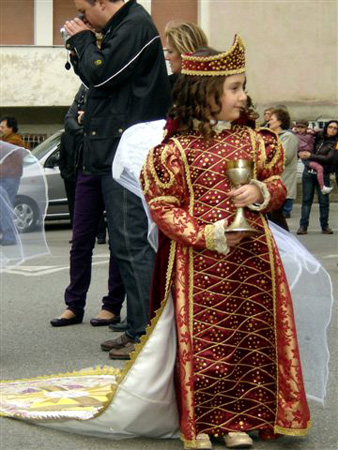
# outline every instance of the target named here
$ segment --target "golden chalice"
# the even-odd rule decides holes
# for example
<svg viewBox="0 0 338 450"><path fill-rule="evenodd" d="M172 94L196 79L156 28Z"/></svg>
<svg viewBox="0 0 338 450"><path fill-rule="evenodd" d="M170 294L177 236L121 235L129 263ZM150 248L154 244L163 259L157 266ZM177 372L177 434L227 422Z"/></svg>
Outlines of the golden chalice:
<svg viewBox="0 0 338 450"><path fill-rule="evenodd" d="M233 188L237 188L241 186L249 183L252 178L253 172L253 161L244 159L240 159L238 160L231 160L226 163L226 173L230 180ZM251 233L258 233L258 230L250 226L245 217L244 211L244 207L238 207L236 213L234 220L231 225L227 227L226 232L234 232L243 231Z"/></svg>

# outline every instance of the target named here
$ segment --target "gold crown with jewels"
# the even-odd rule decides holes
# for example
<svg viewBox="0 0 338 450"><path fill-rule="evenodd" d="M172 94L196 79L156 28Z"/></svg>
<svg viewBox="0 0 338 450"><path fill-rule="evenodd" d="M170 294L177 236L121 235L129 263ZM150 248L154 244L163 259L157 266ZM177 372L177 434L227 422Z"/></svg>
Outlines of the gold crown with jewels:
<svg viewBox="0 0 338 450"><path fill-rule="evenodd" d="M182 68L181 73L185 75L200 76L228 76L245 72L245 46L239 35L235 35L234 43L228 51L212 56L194 56L193 53L186 53L182 55Z"/></svg>

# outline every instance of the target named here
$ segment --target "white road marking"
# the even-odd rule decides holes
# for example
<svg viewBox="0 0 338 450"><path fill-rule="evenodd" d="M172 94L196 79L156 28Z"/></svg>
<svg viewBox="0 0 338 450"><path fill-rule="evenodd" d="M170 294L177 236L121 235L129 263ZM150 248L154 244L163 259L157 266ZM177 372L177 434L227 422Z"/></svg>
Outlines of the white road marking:
<svg viewBox="0 0 338 450"><path fill-rule="evenodd" d="M18 275L29 277L48 275L57 272L64 270L69 270L69 265L45 266L28 266L19 266L11 269L7 269L2 272L4 273ZM97 261L93 261L92 266L104 265L109 263L109 255L98 255L92 259L96 259L100 258L105 260Z"/></svg>

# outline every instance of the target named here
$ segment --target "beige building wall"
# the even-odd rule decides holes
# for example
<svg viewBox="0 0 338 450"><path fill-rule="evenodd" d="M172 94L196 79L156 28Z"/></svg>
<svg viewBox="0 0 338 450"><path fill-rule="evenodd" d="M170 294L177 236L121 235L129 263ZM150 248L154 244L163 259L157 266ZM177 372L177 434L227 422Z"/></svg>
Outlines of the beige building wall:
<svg viewBox="0 0 338 450"><path fill-rule="evenodd" d="M265 106L284 104L288 106L294 118L315 119L320 116L324 118L338 117L338 1L317 0L313 1L261 0L196 0L198 11L198 21L209 37L211 45L221 50L230 47L235 33L240 33L247 45L248 89L260 112ZM62 46L51 46L52 36L52 26L46 27L46 17L50 21L53 5L51 0L44 2L37 0L35 4L35 38L39 46L0 46L0 75L2 80L0 94L0 104L3 110L7 107L65 107L71 104L80 82L72 71L65 71L66 51ZM152 0L139 1L151 12ZM177 18L181 18L182 11L176 10ZM155 11L158 17L162 9ZM168 16L163 14L161 21ZM161 0L167 3L172 0Z"/></svg>
<svg viewBox="0 0 338 450"><path fill-rule="evenodd" d="M67 60L67 51L62 47L44 47L33 46L29 47L1 47L1 78L0 93L1 107L12 107L65 106L71 104L81 82L72 69L68 71L64 68Z"/></svg>
<svg viewBox="0 0 338 450"><path fill-rule="evenodd" d="M319 116L326 118L338 117L338 2L317 0L305 1L271 0L267 1L255 0L213 0L209 1L199 0L199 16L200 24L208 34L211 45L220 50L228 48L231 44L235 33L239 33L246 43L247 57L248 90L260 111L263 107L278 104L288 105L293 118L315 119Z"/></svg>

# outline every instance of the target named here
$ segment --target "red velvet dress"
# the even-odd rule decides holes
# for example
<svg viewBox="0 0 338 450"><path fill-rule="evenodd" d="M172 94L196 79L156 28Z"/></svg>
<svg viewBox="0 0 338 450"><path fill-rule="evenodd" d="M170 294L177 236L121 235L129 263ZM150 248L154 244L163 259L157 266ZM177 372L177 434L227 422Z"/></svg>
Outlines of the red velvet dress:
<svg viewBox="0 0 338 450"><path fill-rule="evenodd" d="M170 240L170 252L163 252L160 241L158 264L166 268L166 288L163 300L171 289L175 306L178 343L177 368L177 398L179 403L181 435L187 445L194 446L196 435L202 432L219 437L231 431L269 430L288 435L305 435L310 425L310 415L304 390L291 298L281 260L264 215L268 210L280 208L285 199L285 189L280 178L283 168L283 150L275 134L267 130L257 132L247 127L236 126L216 132L211 140L207 141L196 131L173 138L151 150L141 175L141 183L154 220L160 229ZM241 158L254 160L254 179L264 183L265 209L258 211L246 208L246 218L260 233L244 239L226 255L216 250L214 224L223 219L232 222L236 209L227 195L231 187L225 172L225 162ZM169 258L163 264L163 253Z"/></svg>

